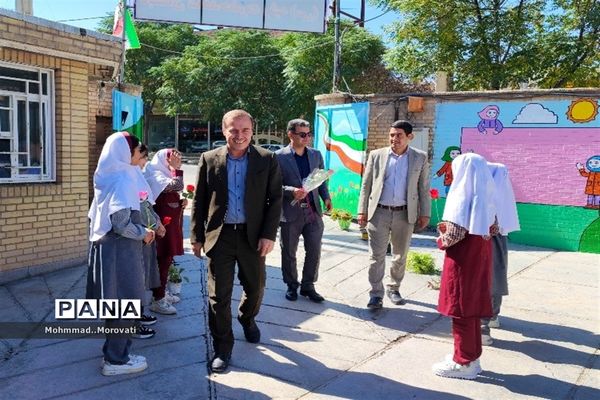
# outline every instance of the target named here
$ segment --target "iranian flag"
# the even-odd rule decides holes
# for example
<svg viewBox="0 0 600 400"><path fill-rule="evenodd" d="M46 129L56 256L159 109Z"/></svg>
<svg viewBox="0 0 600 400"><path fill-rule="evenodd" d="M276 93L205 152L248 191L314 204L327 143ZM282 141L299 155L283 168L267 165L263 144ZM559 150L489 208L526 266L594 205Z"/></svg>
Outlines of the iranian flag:
<svg viewBox="0 0 600 400"><path fill-rule="evenodd" d="M125 4L121 3L117 5L115 10L113 28L113 36L123 37L123 25L125 25L125 49L137 49L141 47L137 33L136 33L134 24L129 11L124 5ZM123 10L125 11L124 14L125 18L123 18Z"/></svg>

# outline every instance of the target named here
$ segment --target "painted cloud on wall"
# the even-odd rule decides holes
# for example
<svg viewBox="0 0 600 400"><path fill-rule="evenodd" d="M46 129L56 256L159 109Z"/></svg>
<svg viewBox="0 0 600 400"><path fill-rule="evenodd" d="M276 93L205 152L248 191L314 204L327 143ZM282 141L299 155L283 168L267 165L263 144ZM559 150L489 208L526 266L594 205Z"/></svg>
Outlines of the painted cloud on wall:
<svg viewBox="0 0 600 400"><path fill-rule="evenodd" d="M524 106L520 111L516 118L513 120L513 124L558 124L558 116L552 111L545 107L541 104L537 103L529 103Z"/></svg>

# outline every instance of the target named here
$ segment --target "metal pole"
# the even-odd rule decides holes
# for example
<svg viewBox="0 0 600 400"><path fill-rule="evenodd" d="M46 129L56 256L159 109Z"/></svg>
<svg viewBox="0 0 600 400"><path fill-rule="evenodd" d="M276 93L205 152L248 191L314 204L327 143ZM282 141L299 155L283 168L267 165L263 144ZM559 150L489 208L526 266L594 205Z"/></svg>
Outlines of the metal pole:
<svg viewBox="0 0 600 400"><path fill-rule="evenodd" d="M334 4L335 4L334 30L335 38L334 59L333 72L333 85L332 92L337 92L338 90L341 78L341 53L340 30L340 16L341 0L336 0Z"/></svg>
<svg viewBox="0 0 600 400"><path fill-rule="evenodd" d="M119 4L120 4L121 15L122 19L122 36L121 34L122 42L122 54L120 66L118 85L120 90L122 90L121 86L124 82L125 78L124 76L125 72L126 54L125 31L125 26L126 20L125 16L126 6L124 0L120 0Z"/></svg>

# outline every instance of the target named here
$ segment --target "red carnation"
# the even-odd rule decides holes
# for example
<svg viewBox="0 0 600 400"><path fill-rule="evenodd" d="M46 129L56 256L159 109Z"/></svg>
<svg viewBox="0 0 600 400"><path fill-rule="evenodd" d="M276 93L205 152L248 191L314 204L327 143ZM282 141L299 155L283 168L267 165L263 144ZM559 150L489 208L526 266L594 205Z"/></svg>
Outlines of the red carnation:
<svg viewBox="0 0 600 400"><path fill-rule="evenodd" d="M167 226L172 220L172 218L168 216L165 216L162 221L164 226Z"/></svg>
<svg viewBox="0 0 600 400"><path fill-rule="evenodd" d="M189 192L194 192L195 190L195 186L190 184L191 185L187 185L186 188L186 190Z"/></svg>
<svg viewBox="0 0 600 400"><path fill-rule="evenodd" d="M430 194L431 198L435 200L439 198L439 191L436 189L434 188L430 190Z"/></svg>

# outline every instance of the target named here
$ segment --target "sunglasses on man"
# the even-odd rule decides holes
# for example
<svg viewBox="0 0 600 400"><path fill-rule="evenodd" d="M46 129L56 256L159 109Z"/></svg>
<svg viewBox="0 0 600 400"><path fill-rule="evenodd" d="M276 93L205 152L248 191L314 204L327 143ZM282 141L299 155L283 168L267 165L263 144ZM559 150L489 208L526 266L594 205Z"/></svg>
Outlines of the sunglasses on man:
<svg viewBox="0 0 600 400"><path fill-rule="evenodd" d="M308 131L310 132L292 132L293 134L302 137L300 138L304 138L312 136L312 132Z"/></svg>

